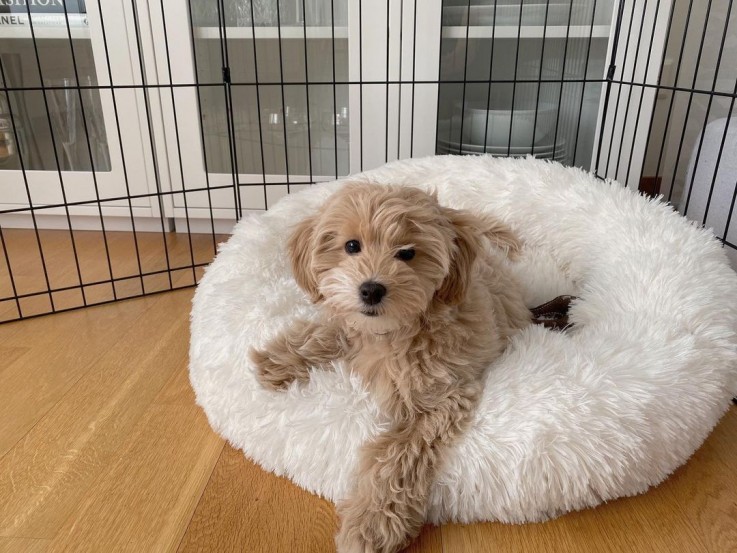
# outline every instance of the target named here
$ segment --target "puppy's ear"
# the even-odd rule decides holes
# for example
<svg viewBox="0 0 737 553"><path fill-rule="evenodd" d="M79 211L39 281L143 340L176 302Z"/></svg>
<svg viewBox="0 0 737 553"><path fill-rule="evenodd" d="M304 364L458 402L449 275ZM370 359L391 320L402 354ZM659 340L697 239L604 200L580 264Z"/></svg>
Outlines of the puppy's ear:
<svg viewBox="0 0 737 553"><path fill-rule="evenodd" d="M471 213L443 207L441 209L448 218L453 226L456 236L454 240L456 249L452 256L450 270L448 275L437 292L438 298L451 305L455 305L461 302L465 296L474 261L483 245L482 238L488 239L494 246L503 250L513 259L521 251L521 243L510 227L495 218L484 215L478 216Z"/></svg>
<svg viewBox="0 0 737 553"><path fill-rule="evenodd" d="M316 217L308 217L297 225L294 229L288 241L288 246L293 274L299 286L309 295L312 302L316 303L322 299L315 276L312 264L314 227L316 222Z"/></svg>
<svg viewBox="0 0 737 553"><path fill-rule="evenodd" d="M522 248L522 242L520 239L509 226L499 220L489 216L481 216L479 219L481 226L482 235L490 241L492 245L504 251L511 259L516 259Z"/></svg>
<svg viewBox="0 0 737 553"><path fill-rule="evenodd" d="M442 301L450 305L455 305L461 302L465 296L472 267L481 246L482 231L480 218L466 212L443 207L442 211L452 224L455 233L454 244L455 248L451 255L451 259L449 273L436 293L437 297Z"/></svg>

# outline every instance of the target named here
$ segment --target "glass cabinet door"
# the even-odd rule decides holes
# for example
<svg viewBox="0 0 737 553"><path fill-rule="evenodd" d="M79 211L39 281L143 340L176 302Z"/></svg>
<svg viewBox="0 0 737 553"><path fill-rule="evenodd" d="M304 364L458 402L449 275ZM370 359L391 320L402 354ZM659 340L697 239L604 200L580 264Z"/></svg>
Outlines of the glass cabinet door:
<svg viewBox="0 0 737 553"><path fill-rule="evenodd" d="M172 188L191 192L173 195L172 203L175 219L184 215L185 200L191 216L208 216L211 202L215 218L233 218L237 210L264 209L288 192L317 181L333 179L349 173L349 93L348 80L348 0L223 0L180 0L166 3L166 18L164 22L161 0L149 0L150 17L162 40L157 40L157 66L166 70L158 73L162 82L198 84L161 94L165 112L170 112L166 135L171 165L177 169L171 172ZM187 43L189 50L180 47Z"/></svg>
<svg viewBox="0 0 737 553"><path fill-rule="evenodd" d="M165 20L162 0L147 1L154 32L159 82L178 85L161 93L173 191L171 207L174 218L192 217L232 218L246 210L268 208L283 195L314 183L356 173L398 158L433 154L437 103L437 64L440 41L440 0L418 2L343 0L167 0Z"/></svg>
<svg viewBox="0 0 737 553"><path fill-rule="evenodd" d="M473 154L488 153L497 156L535 156L594 171L600 176L616 178L638 189L663 55L672 1L642 2L634 0L443 0L437 153ZM625 116L633 105L637 117Z"/></svg>
<svg viewBox="0 0 737 553"><path fill-rule="evenodd" d="M141 138L141 90L111 90L110 85L133 84L140 79L135 72L136 42L130 35L132 13L123 0L111 0L103 3L67 0L63 2L4 2L0 9L0 79L5 90L0 95L0 174L3 189L0 202L5 209L62 204L89 204L43 210L44 214L89 214L128 215L131 205L137 215L151 215L151 201L146 197L151 175L144 162L146 155ZM141 196L131 201L114 200L129 194ZM126 145L122 154L121 143Z"/></svg>
<svg viewBox="0 0 737 553"><path fill-rule="evenodd" d="M440 76L441 83L438 118L437 153L471 154L488 153L497 156L534 156L589 168L591 163L599 106L612 26L613 0L444 0Z"/></svg>

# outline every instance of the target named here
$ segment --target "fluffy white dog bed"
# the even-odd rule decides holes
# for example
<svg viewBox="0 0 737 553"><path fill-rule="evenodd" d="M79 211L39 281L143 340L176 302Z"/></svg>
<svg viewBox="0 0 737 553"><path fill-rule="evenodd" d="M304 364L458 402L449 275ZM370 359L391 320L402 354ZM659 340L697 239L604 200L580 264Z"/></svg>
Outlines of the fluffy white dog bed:
<svg viewBox="0 0 737 553"><path fill-rule="evenodd" d="M432 492L429 521L538 521L620 496L636 494L663 480L696 450L725 411L737 387L737 278L710 232L696 228L663 203L648 200L616 183L602 182L582 171L543 161L469 157L438 157L396 162L359 176L380 183L404 183L437 190L441 204L489 212L507 221L527 243L527 253L517 265L531 307L566 292L580 296L569 314L576 327L562 334L534 325L513 340L504 356L489 368L483 398L472 428L459 445ZM386 425L358 379L338 363L335 371L315 371L309 384L280 393L261 389L246 355L251 345L260 345L297 317L312 317L316 311L291 277L285 244L292 224L315 211L343 182L337 180L287 197L266 214L240 222L199 285L193 304L190 376L199 402L216 430L263 467L333 501L347 493L359 445Z"/></svg>

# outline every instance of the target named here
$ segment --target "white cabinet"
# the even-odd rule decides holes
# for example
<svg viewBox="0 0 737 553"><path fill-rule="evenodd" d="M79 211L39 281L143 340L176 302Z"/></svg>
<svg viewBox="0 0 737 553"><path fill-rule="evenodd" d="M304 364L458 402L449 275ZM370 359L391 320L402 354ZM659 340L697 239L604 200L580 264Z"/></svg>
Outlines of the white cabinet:
<svg viewBox="0 0 737 553"><path fill-rule="evenodd" d="M187 189L210 187L211 191L187 193L190 216L210 216L210 200L216 217L233 217L236 210L263 209L288 192L314 182L373 168L393 159L439 153L514 155L529 154L591 169L598 160L605 175L611 162L630 163L638 179L647 132L613 113L604 119L606 81L619 15L622 29L615 61L615 80L657 80L670 5L668 0L649 5L627 0L621 4L612 0L447 0L368 2L356 0L282 0L224 1L224 14L220 14L218 2L190 2L167 2L165 41L160 7L150 14L156 36L158 78L161 82L200 83L200 87L175 88L173 106L170 89L160 92L167 116L166 135L173 187L181 191L183 174ZM655 97L648 90L622 91L617 83L613 110L624 96L640 105L638 125L646 127ZM175 217L184 216L184 194L172 196ZM231 85L223 85L223 71L227 66ZM235 180L240 194L233 194Z"/></svg>
<svg viewBox="0 0 737 553"><path fill-rule="evenodd" d="M439 48L440 2L391 2L378 9L374 3L351 0L259 0L225 0L223 16L219 3L178 0L166 3L166 12L156 0L149 0L147 15L152 22L156 77L161 83L199 83L160 91L171 189L191 191L172 195L170 207L173 217L234 218L237 211L265 209L290 191L383 164L386 160L434 153L435 115L437 107L437 59ZM399 84L399 81L426 80L428 84Z"/></svg>
<svg viewBox="0 0 737 553"><path fill-rule="evenodd" d="M599 104L608 60L606 56L612 27L613 0L586 1L576 0L473 2L458 0L447 0L444 7L440 74L443 81L440 92L438 151L444 153L466 154L489 153L496 156L523 156L529 154L571 165L590 167Z"/></svg>
<svg viewBox="0 0 737 553"><path fill-rule="evenodd" d="M100 214L109 219L108 228L126 228L131 213L139 218L158 215L157 203L150 194L156 191L155 175L146 125L146 113L142 91L131 88L113 88L109 85L132 85L141 82L136 37L130 3L124 0L107 0L102 3L67 0L65 5L59 2L18 2L0 7L0 61L2 65L2 84L9 90L0 96L0 210L26 210L30 207L59 206L36 210L35 214L41 226L66 226L66 216L96 216L92 219L80 219L79 228L99 226ZM23 214L6 213L0 217L0 225L25 226L31 222L27 211Z"/></svg>
<svg viewBox="0 0 737 553"><path fill-rule="evenodd" d="M438 120L437 153L471 154L486 153L498 156L522 156L530 154L593 170L603 177L616 177L637 189L641 174L671 8L671 1L598 0L444 0Z"/></svg>
<svg viewBox="0 0 737 553"><path fill-rule="evenodd" d="M10 101L0 98L0 128L9 106L17 125L0 131L1 209L33 206L71 203L68 214L94 216L172 219L178 230L210 231L214 225L224 230L240 214L269 207L286 194L316 182L366 170L395 159L445 153L537 156L591 169L596 163L604 176L625 163L631 167L631 185L639 178L655 93L653 88L625 86L615 81L657 82L671 0L652 2L599 0L284 0L107 0L76 4L83 0L67 0L69 30L63 12L55 27L37 20L35 50L29 25L0 24L0 49ZM609 104L604 90L616 37L618 44ZM617 106L625 102L638 104L638 118L623 119ZM40 212L66 217L68 208L56 207ZM40 90L40 66L46 91ZM8 214L0 216L0 224L8 224Z"/></svg>
<svg viewBox="0 0 737 553"><path fill-rule="evenodd" d="M234 218L237 210L264 209L289 191L350 172L350 130L353 120L348 82L350 44L357 36L354 24L349 25L348 0L320 2L284 1L277 2L225 0L225 26L217 24L222 21L218 2L174 1L166 3L165 17L159 1L151 0L148 7L153 33L157 78L164 83L199 83L160 91L170 180L173 190L187 189L191 192L171 195L172 216L180 220L187 212L190 217L209 217L222 218Z"/></svg>

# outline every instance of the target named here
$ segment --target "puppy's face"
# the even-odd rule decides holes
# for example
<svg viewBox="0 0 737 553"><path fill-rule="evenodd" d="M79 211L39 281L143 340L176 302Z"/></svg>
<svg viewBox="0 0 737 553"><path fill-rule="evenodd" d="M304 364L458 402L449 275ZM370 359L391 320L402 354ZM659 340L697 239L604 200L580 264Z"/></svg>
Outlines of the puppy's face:
<svg viewBox="0 0 737 553"><path fill-rule="evenodd" d="M464 296L468 277L483 235L483 221L470 214L441 207L433 196L412 187L388 187L370 184L350 184L331 197L319 214L300 223L294 231L289 244L293 270L298 283L309 293L313 301L322 303L332 316L340 319L355 330L371 333L389 332L417 319L436 300L451 304L460 302Z"/></svg>

